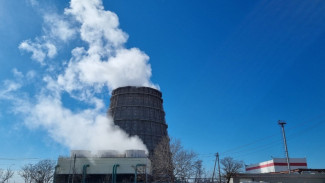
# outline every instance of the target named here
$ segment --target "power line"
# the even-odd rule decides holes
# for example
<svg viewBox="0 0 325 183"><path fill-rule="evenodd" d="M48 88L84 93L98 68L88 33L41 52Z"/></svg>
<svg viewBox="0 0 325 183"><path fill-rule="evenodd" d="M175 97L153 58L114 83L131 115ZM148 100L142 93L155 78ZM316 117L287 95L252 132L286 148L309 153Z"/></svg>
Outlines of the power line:
<svg viewBox="0 0 325 183"><path fill-rule="evenodd" d="M229 153L234 151L237 152L239 150L246 148L259 142L263 141L267 139L272 139L277 136L274 135L276 134L272 134L253 141L249 143L244 144L231 149L227 150L221 153L224 154L231 154L233 153ZM298 132L292 133L294 134L301 133L301 131L306 131L306 129L310 130L310 128L312 129L317 127L317 125L318 125L325 122L325 120L324 120L320 122L319 122L314 125L313 125L310 127L304 128ZM291 127L286 129L289 130L295 129L301 126L301 124L309 124L311 123L301 122ZM325 115L319 115L319 116L312 118L314 119L313 121L317 118L324 116ZM292 134L291 134L287 136L292 136Z"/></svg>
<svg viewBox="0 0 325 183"><path fill-rule="evenodd" d="M6 158L0 157L0 160L5 160L14 161L29 160L39 160L44 158Z"/></svg>

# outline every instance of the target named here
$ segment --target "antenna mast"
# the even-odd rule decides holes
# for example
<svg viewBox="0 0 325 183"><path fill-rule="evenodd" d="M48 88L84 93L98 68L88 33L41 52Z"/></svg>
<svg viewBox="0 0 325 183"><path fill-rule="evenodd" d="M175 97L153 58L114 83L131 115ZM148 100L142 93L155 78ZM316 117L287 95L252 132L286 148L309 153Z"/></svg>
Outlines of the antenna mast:
<svg viewBox="0 0 325 183"><path fill-rule="evenodd" d="M278 124L280 125L282 129L283 137L285 148L286 157L288 169L289 175L291 171L289 157L287 145L285 133L284 126L286 123L285 121L279 120L278 119Z"/></svg>

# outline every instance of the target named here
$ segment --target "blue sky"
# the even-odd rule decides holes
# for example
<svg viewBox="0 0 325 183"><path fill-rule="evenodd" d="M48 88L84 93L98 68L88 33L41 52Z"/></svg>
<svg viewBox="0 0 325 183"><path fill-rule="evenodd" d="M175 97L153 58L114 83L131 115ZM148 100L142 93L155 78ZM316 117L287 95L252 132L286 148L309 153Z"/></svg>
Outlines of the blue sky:
<svg viewBox="0 0 325 183"><path fill-rule="evenodd" d="M277 119L285 120L289 152L290 157L306 157L309 168L324 168L325 160L323 156L325 149L324 135L325 127L325 71L325 51L325 2L296 0L292 1L192 1L144 0L140 1L122 0L106 0L102 3L105 9L117 14L119 21L119 29L128 34L128 40L122 43L125 49L137 48L150 57L147 64L151 64L152 74L149 82L159 87L163 94L166 119L170 136L180 139L187 149L193 149L205 163L207 170L213 166L214 153L219 152L222 157L231 156L248 164L267 160L272 157L284 157L281 129L277 124ZM24 0L16 1L0 1L0 79L3 92L10 81L24 85L11 96L30 101L31 105L36 103L39 92L46 85L42 82L44 75L55 76L64 71L64 65L71 57L71 50L77 47L88 46L78 33L73 33L70 39L58 41L48 35L51 24L46 24L46 15L61 15L69 5L69 1L61 1L49 0L40 2ZM0 153L0 167L12 166L19 168L23 162L20 158L54 159L61 155L68 155L70 150L67 145L49 135L49 130L46 126L38 125L30 126L26 121L24 112L15 110L17 104L11 99L0 99L0 137L3 143ZM25 41L29 40L34 43L39 40L43 41L49 37L56 45L56 54L52 57L48 54L42 62L31 58L32 53L18 47ZM72 96L76 93L71 93L66 89L60 96L61 105L75 113L95 106ZM103 100L105 105L99 112L104 114L109 104L109 89L104 87L91 96ZM71 22L69 18L65 17L66 21ZM74 21L72 27L78 24Z"/></svg>

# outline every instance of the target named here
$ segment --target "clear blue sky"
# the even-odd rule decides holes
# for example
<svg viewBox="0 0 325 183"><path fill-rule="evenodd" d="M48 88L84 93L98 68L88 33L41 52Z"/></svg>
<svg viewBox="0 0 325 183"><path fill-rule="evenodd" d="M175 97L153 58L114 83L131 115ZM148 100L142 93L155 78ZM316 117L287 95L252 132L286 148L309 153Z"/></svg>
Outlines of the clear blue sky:
<svg viewBox="0 0 325 183"><path fill-rule="evenodd" d="M315 0L309 1L301 0L283 1L279 0L265 1L208 0L204 1L166 0L104 0L103 4L106 9L116 13L119 18L120 28L129 35L126 48L137 47L148 55L152 70L151 82L159 85L163 95L169 135L181 140L185 148L195 150L204 161L207 168L212 168L214 159L213 153L219 152L222 157L231 156L248 164L268 160L272 157L284 157L281 129L277 124L277 119L285 120L289 152L290 157L307 157L308 168L325 168L325 134L325 22L325 2ZM24 74L31 70L37 72L46 72L40 64L30 59L31 54L18 48L24 40L32 40L44 33L43 14L50 11L60 14L70 5L68 0L52 0L42 1L36 7L31 0L6 1L2 0L0 4L0 75L1 87L6 81L14 79L14 69ZM20 115L14 112L10 100L0 100L0 138L2 143L0 153L0 167L15 166L19 168L21 161L13 160L6 160L6 158L46 158L55 159L60 155L69 155L69 149L52 139L44 129L40 128L29 129L24 123ZM59 64L69 58L71 49L83 41L76 39L59 48L58 54L51 62ZM62 98L64 105L73 110L80 105L76 101ZM36 86L22 88L26 95L37 95ZM108 92L101 95L107 108L109 104L109 96Z"/></svg>

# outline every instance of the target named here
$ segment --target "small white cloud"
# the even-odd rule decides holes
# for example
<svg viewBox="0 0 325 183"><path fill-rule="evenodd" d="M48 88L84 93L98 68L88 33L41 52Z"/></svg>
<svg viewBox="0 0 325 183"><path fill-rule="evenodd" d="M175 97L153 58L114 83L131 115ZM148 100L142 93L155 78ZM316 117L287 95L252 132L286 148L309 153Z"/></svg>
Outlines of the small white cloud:
<svg viewBox="0 0 325 183"><path fill-rule="evenodd" d="M57 50L54 44L48 43L45 44L45 45L47 49L47 55L49 58L53 58L57 53Z"/></svg>
<svg viewBox="0 0 325 183"><path fill-rule="evenodd" d="M36 43L32 43L30 40L26 40L24 41L19 45L19 49L24 50L28 52L32 52L32 59L33 59L41 63L43 62L46 56L46 55L41 48L41 45Z"/></svg>
<svg viewBox="0 0 325 183"><path fill-rule="evenodd" d="M49 28L49 33L50 37L57 38L58 38L63 41L67 41L75 36L76 33L76 29L71 27L69 22L65 20L64 19L63 17L56 14L47 14L44 16L44 20L46 24Z"/></svg>
<svg viewBox="0 0 325 183"><path fill-rule="evenodd" d="M19 78L23 78L23 76L22 72L18 71L17 67L16 69L15 67L12 71L15 77Z"/></svg>
<svg viewBox="0 0 325 183"><path fill-rule="evenodd" d="M29 3L34 7L39 5L39 2L36 0L27 0L28 4Z"/></svg>
<svg viewBox="0 0 325 183"><path fill-rule="evenodd" d="M21 84L13 81L7 80L4 82L5 87L5 91L8 92L10 92L18 90L20 87L21 89Z"/></svg>
<svg viewBox="0 0 325 183"><path fill-rule="evenodd" d="M12 95L11 97L10 93L16 91L22 87L23 86L19 83L11 80L5 80L3 83L2 89L0 91L0 99L7 99L11 100L12 99Z"/></svg>
<svg viewBox="0 0 325 183"><path fill-rule="evenodd" d="M33 70L31 70L27 72L26 77L29 81L30 80L32 79L36 76L36 72Z"/></svg>
<svg viewBox="0 0 325 183"><path fill-rule="evenodd" d="M57 50L55 45L49 42L41 43L37 38L36 42L31 42L33 41L27 40L23 41L19 46L19 49L27 51L32 53L32 59L33 59L43 64L45 58L47 57L52 58L57 54Z"/></svg>

